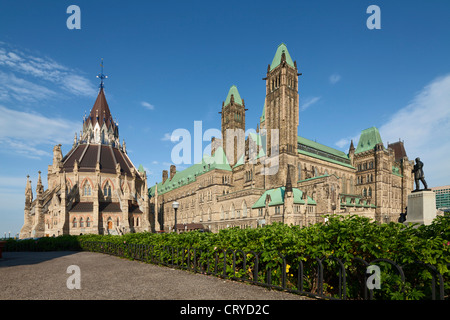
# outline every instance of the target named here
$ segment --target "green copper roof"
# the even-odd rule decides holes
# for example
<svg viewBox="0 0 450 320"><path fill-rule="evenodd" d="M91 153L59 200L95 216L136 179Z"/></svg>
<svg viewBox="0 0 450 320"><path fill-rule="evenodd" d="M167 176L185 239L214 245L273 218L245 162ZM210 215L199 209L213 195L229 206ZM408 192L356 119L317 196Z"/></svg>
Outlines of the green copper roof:
<svg viewBox="0 0 450 320"><path fill-rule="evenodd" d="M234 97L234 100L236 104L238 104L242 105L242 100L238 91L237 87L234 85L233 84L229 90L228 94L224 103L225 106L229 104L231 99L231 95L235 96Z"/></svg>
<svg viewBox="0 0 450 320"><path fill-rule="evenodd" d="M264 101L264 105L261 117L260 118L260 122L264 122L265 120L265 114L266 104Z"/></svg>
<svg viewBox="0 0 450 320"><path fill-rule="evenodd" d="M298 143L302 144L321 151L340 157L344 159L348 159L348 157L346 153L319 143L316 142L300 136L298 136Z"/></svg>
<svg viewBox="0 0 450 320"><path fill-rule="evenodd" d="M364 200L359 197L355 196L351 196L345 195L341 197L340 206L343 207L357 207L372 208L376 208L376 205L374 204L368 204L367 200ZM352 199L354 199L354 203L352 203Z"/></svg>
<svg viewBox="0 0 450 320"><path fill-rule="evenodd" d="M379 143L383 143L379 132L377 128L376 127L372 127L362 131L360 137L357 147L355 151L355 154L374 149L375 145Z"/></svg>
<svg viewBox="0 0 450 320"><path fill-rule="evenodd" d="M285 187L277 187L279 188L270 189L265 191L252 207L252 209L265 207L265 203L267 195L270 195L271 202L270 200L269 206L275 206L284 204ZM294 204L305 204L305 200L301 198L303 198L303 191L293 187ZM307 196L307 204L311 204L315 205L316 203L311 197Z"/></svg>
<svg viewBox="0 0 450 320"><path fill-rule="evenodd" d="M195 164L181 171L176 172L172 179L168 179L163 183L161 182L157 184L158 194L162 194L173 190L177 188L188 184L195 181L197 177L205 173L215 169L230 171L232 170L228 162L222 147L218 147L212 156L204 155L202 161ZM156 186L152 186L149 190L149 196L154 196Z"/></svg>
<svg viewBox="0 0 450 320"><path fill-rule="evenodd" d="M143 164L140 164L138 170L140 173L144 173L144 171L145 171L143 166L141 165Z"/></svg>
<svg viewBox="0 0 450 320"><path fill-rule="evenodd" d="M327 146L305 138L298 136L298 153L313 157L319 159L338 164L351 168L354 168L350 164L349 158L347 154L343 152Z"/></svg>
<svg viewBox="0 0 450 320"><path fill-rule="evenodd" d="M285 53L286 59L287 64L295 68L293 61L291 57L285 44L283 43L281 43L278 47L270 67L270 70L272 70L278 66L281 62L281 59L282 53Z"/></svg>

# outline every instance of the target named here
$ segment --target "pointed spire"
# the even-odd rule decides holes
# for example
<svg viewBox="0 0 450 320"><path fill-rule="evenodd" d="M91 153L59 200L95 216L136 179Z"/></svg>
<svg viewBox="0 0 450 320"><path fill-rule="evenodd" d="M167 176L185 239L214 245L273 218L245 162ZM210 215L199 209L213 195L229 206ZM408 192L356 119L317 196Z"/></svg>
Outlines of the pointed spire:
<svg viewBox="0 0 450 320"><path fill-rule="evenodd" d="M229 104L231 102L233 102L240 105L243 105L243 103L240 95L236 86L234 85L232 85L229 90L228 94L224 103L225 106Z"/></svg>
<svg viewBox="0 0 450 320"><path fill-rule="evenodd" d="M108 77L103 74L103 57L101 60L101 65L100 63L101 68L101 72L100 73L97 77L97 78L101 79L100 85L99 86L101 91L103 90L104 86L104 81L102 81Z"/></svg>
<svg viewBox="0 0 450 320"><path fill-rule="evenodd" d="M38 196L42 194L44 190L43 191L43 187L41 177L41 171L38 171L38 179L36 188L36 192Z"/></svg>
<svg viewBox="0 0 450 320"><path fill-rule="evenodd" d="M354 151L355 149L353 142L353 140L351 140L351 144L349 150L350 151Z"/></svg>
<svg viewBox="0 0 450 320"><path fill-rule="evenodd" d="M272 70L282 63L282 61L286 61L286 63L292 67L296 67L289 53L285 44L281 43L278 47L272 62L268 71L268 72Z"/></svg>

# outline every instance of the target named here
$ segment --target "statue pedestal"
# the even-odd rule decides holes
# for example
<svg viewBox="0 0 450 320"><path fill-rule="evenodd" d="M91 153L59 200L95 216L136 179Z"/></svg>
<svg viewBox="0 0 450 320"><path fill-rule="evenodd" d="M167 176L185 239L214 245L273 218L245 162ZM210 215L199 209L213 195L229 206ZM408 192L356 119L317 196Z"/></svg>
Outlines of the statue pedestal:
<svg viewBox="0 0 450 320"><path fill-rule="evenodd" d="M408 224L411 223L417 223L426 225L430 225L434 218L436 218L436 197L434 191L427 191L417 191L412 193L408 195L408 204L406 220L404 223Z"/></svg>

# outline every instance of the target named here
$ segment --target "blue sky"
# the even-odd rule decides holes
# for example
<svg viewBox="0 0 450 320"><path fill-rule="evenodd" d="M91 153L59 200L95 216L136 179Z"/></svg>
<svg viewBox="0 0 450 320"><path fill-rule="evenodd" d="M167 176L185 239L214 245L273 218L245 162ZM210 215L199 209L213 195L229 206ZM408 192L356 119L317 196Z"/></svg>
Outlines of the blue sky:
<svg viewBox="0 0 450 320"><path fill-rule="evenodd" d="M164 138L179 127L193 132L194 121L202 121L203 131L212 128L220 129L220 109L231 85L236 85L247 106L246 128L256 128L264 104L265 84L262 80L279 44L284 42L303 75L299 78L300 110L299 135L347 152L351 138L356 144L361 130L374 126L379 127L384 144L403 139L410 159L420 156L424 163L427 182L431 186L450 185L450 18L450 2L446 0L422 1L172 1L17 1L0 2L0 236L9 231L13 234L19 232L23 222L24 190L28 173L35 189L39 169L46 187L47 166L51 163L53 146L61 142L64 155L70 150L75 132L80 132L83 114L92 108L98 91L100 59L104 58L105 91L112 114L119 122L120 137L126 141L129 154L136 166L142 164L148 172L150 186L161 179L161 170L169 168L174 143ZM368 30L366 8L373 3L381 8L381 30ZM68 5L77 4L81 10L81 30L69 30L66 25Z"/></svg>

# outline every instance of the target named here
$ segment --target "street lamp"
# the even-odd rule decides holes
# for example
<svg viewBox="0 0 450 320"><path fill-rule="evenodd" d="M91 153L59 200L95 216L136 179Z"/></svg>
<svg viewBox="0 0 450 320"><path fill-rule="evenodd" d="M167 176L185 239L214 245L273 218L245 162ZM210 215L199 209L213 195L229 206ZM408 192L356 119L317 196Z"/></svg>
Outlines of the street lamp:
<svg viewBox="0 0 450 320"><path fill-rule="evenodd" d="M175 215L175 222L174 231L177 232L177 210L179 206L179 203L176 201L175 200L172 204L173 209L174 207Z"/></svg>

